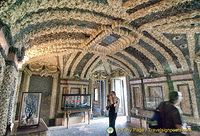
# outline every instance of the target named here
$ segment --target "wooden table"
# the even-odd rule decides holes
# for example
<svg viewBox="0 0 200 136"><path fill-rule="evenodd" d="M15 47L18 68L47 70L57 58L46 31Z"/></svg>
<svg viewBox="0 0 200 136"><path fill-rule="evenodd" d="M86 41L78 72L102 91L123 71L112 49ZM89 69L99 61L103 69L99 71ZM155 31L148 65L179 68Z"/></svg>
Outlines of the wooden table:
<svg viewBox="0 0 200 136"><path fill-rule="evenodd" d="M149 123L149 119L152 117L148 116L139 114L135 115L134 117L139 119L140 125L141 130L143 128L142 121L144 118L145 122L145 128L148 129Z"/></svg>
<svg viewBox="0 0 200 136"><path fill-rule="evenodd" d="M84 123L86 120L86 112L88 112L88 124L90 124L90 115L91 109L77 109L73 110L64 110L64 117L65 127L66 125L68 129L69 127L69 115L72 113L84 112Z"/></svg>

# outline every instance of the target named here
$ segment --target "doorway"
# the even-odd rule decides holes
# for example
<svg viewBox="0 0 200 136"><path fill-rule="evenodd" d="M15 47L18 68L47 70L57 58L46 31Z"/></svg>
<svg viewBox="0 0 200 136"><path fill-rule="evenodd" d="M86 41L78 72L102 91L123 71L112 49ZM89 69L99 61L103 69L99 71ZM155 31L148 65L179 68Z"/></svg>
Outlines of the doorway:
<svg viewBox="0 0 200 136"><path fill-rule="evenodd" d="M124 77L119 77L117 78L113 78L112 81L112 91L115 91L116 92L116 96L120 99L120 103L119 108L118 115L123 116L128 116L128 111L127 100L128 102L127 97L127 91L126 78Z"/></svg>

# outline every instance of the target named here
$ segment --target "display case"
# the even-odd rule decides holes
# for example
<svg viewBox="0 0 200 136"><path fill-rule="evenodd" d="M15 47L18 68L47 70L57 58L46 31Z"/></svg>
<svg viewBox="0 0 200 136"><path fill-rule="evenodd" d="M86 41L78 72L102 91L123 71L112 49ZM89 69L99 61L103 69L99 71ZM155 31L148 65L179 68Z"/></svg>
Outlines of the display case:
<svg viewBox="0 0 200 136"><path fill-rule="evenodd" d="M90 109L91 107L91 94L63 94L62 96L62 100L61 109L64 110L70 110L85 109Z"/></svg>

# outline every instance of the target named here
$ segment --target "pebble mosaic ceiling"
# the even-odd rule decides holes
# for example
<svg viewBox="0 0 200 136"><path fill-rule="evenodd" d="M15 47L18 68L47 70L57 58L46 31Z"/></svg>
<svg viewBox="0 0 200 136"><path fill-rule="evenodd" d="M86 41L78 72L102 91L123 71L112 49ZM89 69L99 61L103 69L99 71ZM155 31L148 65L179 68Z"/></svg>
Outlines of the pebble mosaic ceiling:
<svg viewBox="0 0 200 136"><path fill-rule="evenodd" d="M38 63L43 58L53 58L59 62L54 63L60 71L62 77L71 77L78 75L83 78L89 77L98 66L100 61L105 69L104 73L111 73L117 68L127 71L127 73L131 73L131 77L135 78L149 76L149 73L153 71L162 75L168 73L186 72L191 70L194 66L195 53L199 53L200 41L199 35L200 29L200 0L175 0L171 1L167 0L72 0L10 0L0 1L0 21L8 26L10 32L12 37L10 44L18 49L18 57L25 55L22 61L23 67L32 63ZM49 64L40 64L44 66Z"/></svg>

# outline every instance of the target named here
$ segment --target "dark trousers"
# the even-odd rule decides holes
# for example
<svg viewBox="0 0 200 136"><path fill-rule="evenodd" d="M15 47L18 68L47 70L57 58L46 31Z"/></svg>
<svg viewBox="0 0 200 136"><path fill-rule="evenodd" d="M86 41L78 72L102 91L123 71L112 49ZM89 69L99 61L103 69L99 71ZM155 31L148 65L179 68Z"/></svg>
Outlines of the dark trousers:
<svg viewBox="0 0 200 136"><path fill-rule="evenodd" d="M109 112L109 127L112 127L114 130L114 132L108 136L117 136L115 128L115 123L117 115L117 113L113 112Z"/></svg>

